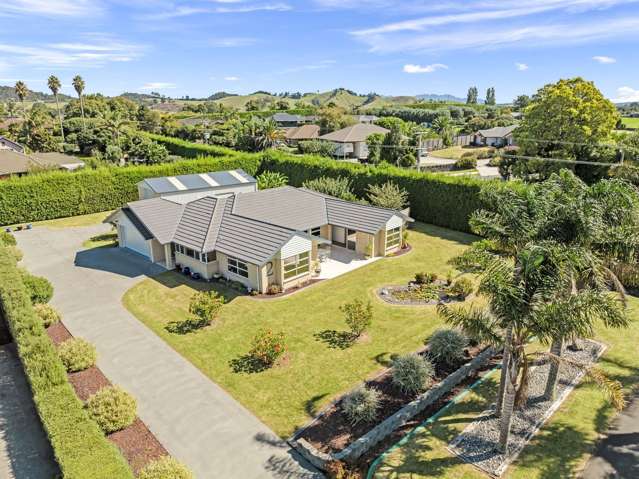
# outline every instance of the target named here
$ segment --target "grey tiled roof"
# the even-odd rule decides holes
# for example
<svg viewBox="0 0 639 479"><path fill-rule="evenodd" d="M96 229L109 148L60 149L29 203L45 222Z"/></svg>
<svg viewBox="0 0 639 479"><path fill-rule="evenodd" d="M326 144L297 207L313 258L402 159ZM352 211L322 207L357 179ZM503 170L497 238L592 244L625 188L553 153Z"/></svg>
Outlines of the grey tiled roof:
<svg viewBox="0 0 639 479"><path fill-rule="evenodd" d="M327 224L346 227L375 235L394 216L399 216L406 220L411 219L397 211L358 204L341 200L305 189L287 187L247 193L241 193L228 197L205 196L184 203L172 201L170 197L148 199L130 203L124 210L129 209L158 241L163 244L173 241L193 249L206 252L216 250L260 266L271 258L295 235L306 235L306 230Z"/></svg>
<svg viewBox="0 0 639 479"><path fill-rule="evenodd" d="M496 127L489 129L483 130L479 130L478 133L484 137L491 138L502 138L509 135L511 133L519 126L517 125L512 125L505 127Z"/></svg>

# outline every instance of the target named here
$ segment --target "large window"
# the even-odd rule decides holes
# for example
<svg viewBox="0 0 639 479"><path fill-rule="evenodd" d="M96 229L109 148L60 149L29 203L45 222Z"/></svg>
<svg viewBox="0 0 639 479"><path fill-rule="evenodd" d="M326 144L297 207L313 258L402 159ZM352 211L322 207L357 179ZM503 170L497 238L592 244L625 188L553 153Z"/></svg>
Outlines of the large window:
<svg viewBox="0 0 639 479"><path fill-rule="evenodd" d="M290 280L302 275L307 274L310 270L310 257L309 252L304 252L304 253L284 259L283 263L284 265L284 280Z"/></svg>
<svg viewBox="0 0 639 479"><path fill-rule="evenodd" d="M247 278L249 277L248 270L248 264L236 258L228 257L228 263L227 267L228 271L237 275Z"/></svg>
<svg viewBox="0 0 639 479"><path fill-rule="evenodd" d="M401 226L393 229L387 230L386 235L386 251L399 247L401 242Z"/></svg>
<svg viewBox="0 0 639 479"><path fill-rule="evenodd" d="M174 252L180 253L184 255L198 260L203 263L210 263L216 261L216 252L202 253L192 249L176 243L174 245Z"/></svg>

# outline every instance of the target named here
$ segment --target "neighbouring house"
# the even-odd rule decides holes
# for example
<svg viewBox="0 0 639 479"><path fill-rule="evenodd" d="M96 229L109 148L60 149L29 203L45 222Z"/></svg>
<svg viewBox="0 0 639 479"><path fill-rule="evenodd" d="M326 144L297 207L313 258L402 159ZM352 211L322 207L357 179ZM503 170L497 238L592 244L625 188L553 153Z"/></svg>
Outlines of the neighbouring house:
<svg viewBox="0 0 639 479"><path fill-rule="evenodd" d="M220 276L243 284L249 289L264 293L277 289L284 291L307 283L330 258L339 258L344 268L357 259L367 257L372 259L394 253L401 248L403 230L411 218L402 212L345 201L305 189L287 186L279 188L223 196L188 194L158 197L129 203L105 220L116 225L120 247L129 249L168 269L187 268L207 279Z"/></svg>
<svg viewBox="0 0 639 479"><path fill-rule="evenodd" d="M474 142L476 145L493 146L497 147L510 146L515 144L513 133L518 125L512 125L505 127L499 127L483 130L479 130L474 136Z"/></svg>
<svg viewBox="0 0 639 479"><path fill-rule="evenodd" d="M379 117L374 115L355 115L354 118L356 122L363 123L371 124L373 123L379 119Z"/></svg>
<svg viewBox="0 0 639 479"><path fill-rule="evenodd" d="M276 122L279 127L284 128L293 128L298 126L315 122L318 118L314 116L296 115L283 112L279 112L270 117L271 119Z"/></svg>
<svg viewBox="0 0 639 479"><path fill-rule="evenodd" d="M346 159L350 158L358 160L364 160L368 158L368 147L366 141L369 136L376 133L387 134L389 130L373 124L361 123L356 124L327 134L319 137L320 140L328 141L335 144L335 156Z"/></svg>
<svg viewBox="0 0 639 479"><path fill-rule="evenodd" d="M20 144L9 139L3 136L0 136L0 149L7 149L20 153L24 153L25 151L25 147Z"/></svg>
<svg viewBox="0 0 639 479"><path fill-rule="evenodd" d="M287 143L291 145L296 145L298 142L311 140L318 139L320 135L320 127L317 125L307 124L309 125L304 125L294 128L288 129L285 133L285 138Z"/></svg>
<svg viewBox="0 0 639 479"><path fill-rule="evenodd" d="M85 163L73 156L56 153L34 153L29 155L12 150L0 148L0 178L6 178L12 176L24 176L34 169L42 168L51 169L57 169L71 171L85 166Z"/></svg>
<svg viewBox="0 0 639 479"><path fill-rule="evenodd" d="M139 200L143 200L162 196L181 195L188 193L195 193L204 196L208 194L221 195L233 193L253 192L257 190L257 180L242 169L223 171L167 177L149 178L138 183Z"/></svg>

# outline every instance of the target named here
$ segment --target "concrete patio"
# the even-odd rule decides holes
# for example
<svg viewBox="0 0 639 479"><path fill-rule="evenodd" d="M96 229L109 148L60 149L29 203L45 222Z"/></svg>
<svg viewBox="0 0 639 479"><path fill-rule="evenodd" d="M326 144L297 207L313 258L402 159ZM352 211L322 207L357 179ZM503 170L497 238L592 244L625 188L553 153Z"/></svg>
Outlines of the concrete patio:
<svg viewBox="0 0 639 479"><path fill-rule="evenodd" d="M381 257L375 257L367 259L353 251L337 246L333 245L325 250L321 249L320 254L327 254L325 261L320 261L321 273L314 278L321 279L331 279L381 259Z"/></svg>

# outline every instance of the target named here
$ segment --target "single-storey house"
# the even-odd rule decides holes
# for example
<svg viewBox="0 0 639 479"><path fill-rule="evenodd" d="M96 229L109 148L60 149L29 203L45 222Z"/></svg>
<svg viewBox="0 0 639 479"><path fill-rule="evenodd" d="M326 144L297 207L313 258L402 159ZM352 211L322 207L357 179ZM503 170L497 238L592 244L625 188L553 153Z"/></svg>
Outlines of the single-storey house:
<svg viewBox="0 0 639 479"><path fill-rule="evenodd" d="M311 140L318 139L320 135L320 127L317 125L307 124L309 125L304 125L294 128L288 129L285 133L285 137L288 144L294 145L301 141L307 141Z"/></svg>
<svg viewBox="0 0 639 479"><path fill-rule="evenodd" d="M199 193L203 196L207 194L221 195L233 193L257 191L257 180L242 169L213 172L206 173L144 179L138 183L139 200L172 195L182 195L186 193Z"/></svg>
<svg viewBox="0 0 639 479"><path fill-rule="evenodd" d="M0 149L8 149L14 151L18 153L24 153L25 151L25 147L20 144L11 140L10 139L0 135Z"/></svg>
<svg viewBox="0 0 639 479"><path fill-rule="evenodd" d="M335 156L343 158L353 158L359 160L364 160L368 158L368 147L366 141L369 136L376 133L387 134L389 130L373 124L363 123L356 124L327 134L319 137L320 140L329 141L335 143Z"/></svg>
<svg viewBox="0 0 639 479"><path fill-rule="evenodd" d="M513 125L505 127L499 127L483 130L479 130L474 136L474 144L479 145L501 147L514 145L514 140L513 133L518 125Z"/></svg>
<svg viewBox="0 0 639 479"><path fill-rule="evenodd" d="M85 166L85 163L72 156L55 153L34 153L29 155L15 151L12 149L4 149L0 148L0 178L6 178L10 176L23 176L27 174L34 168L47 168L71 171Z"/></svg>
<svg viewBox="0 0 639 479"><path fill-rule="evenodd" d="M362 114L364 115L355 115L354 118L357 122L362 123L366 123L371 124L380 119L379 118L379 117L375 115L368 115Z"/></svg>
<svg viewBox="0 0 639 479"><path fill-rule="evenodd" d="M297 115L291 114L284 112L279 112L270 117L271 119L276 122L279 127L286 128L291 128L299 126L304 124L308 124L317 121L317 116L313 116Z"/></svg>
<svg viewBox="0 0 639 479"><path fill-rule="evenodd" d="M116 225L120 247L127 248L168 269L187 267L207 279L218 276L240 282L249 289L264 293L268 292L270 287L286 290L309 281L316 266L327 259L326 250L335 247L341 252L359 256L380 257L396 252L401 246L403 231L407 222L413 220L402 212L345 201L302 188L286 187L223 196L190 194L165 196L132 202L112 214L106 221Z"/></svg>

